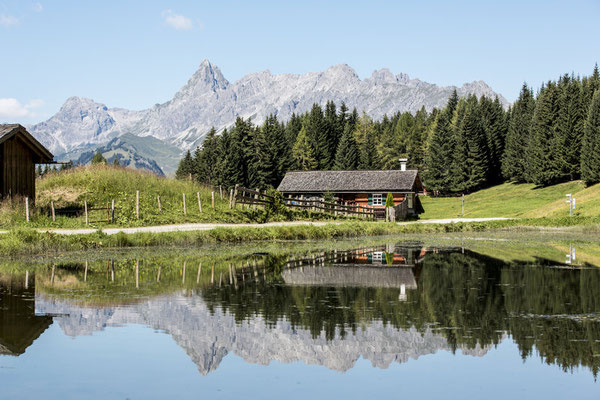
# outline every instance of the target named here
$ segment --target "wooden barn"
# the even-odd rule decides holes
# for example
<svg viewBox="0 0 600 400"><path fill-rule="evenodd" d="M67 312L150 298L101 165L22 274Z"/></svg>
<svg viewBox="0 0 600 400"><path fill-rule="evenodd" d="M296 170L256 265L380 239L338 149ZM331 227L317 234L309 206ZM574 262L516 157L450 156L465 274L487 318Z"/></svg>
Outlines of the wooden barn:
<svg viewBox="0 0 600 400"><path fill-rule="evenodd" d="M29 197L33 203L35 200L35 164L52 163L54 156L42 145L22 126L18 124L0 124L0 198L18 196Z"/></svg>
<svg viewBox="0 0 600 400"><path fill-rule="evenodd" d="M383 209L386 207L386 198L388 193L392 193L396 207L406 201L407 217L415 217L424 211L417 193L423 193L423 187L417 170L379 170L377 171L298 171L288 172L277 189L286 197L298 198L302 196L306 198L321 197L327 192L331 193L340 201L346 202L350 205L370 206Z"/></svg>

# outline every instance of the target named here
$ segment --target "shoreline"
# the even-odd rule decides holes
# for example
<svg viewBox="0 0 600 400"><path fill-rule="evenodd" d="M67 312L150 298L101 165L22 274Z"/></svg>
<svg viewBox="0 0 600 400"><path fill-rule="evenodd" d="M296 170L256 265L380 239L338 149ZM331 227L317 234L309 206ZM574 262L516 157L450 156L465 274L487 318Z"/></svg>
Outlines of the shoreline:
<svg viewBox="0 0 600 400"><path fill-rule="evenodd" d="M253 242L266 242L300 240L324 240L400 234L421 234L499 231L564 232L593 233L600 232L600 217L579 217L571 218L508 219L449 223L424 223L417 221L410 223L358 222L330 222L276 223L247 226L213 226L209 229L153 232L140 231L126 234L122 229L109 235L101 229L86 233L65 234L21 228L11 230L0 236L0 255L11 257L15 256L48 254L95 249L197 246L208 244L219 244Z"/></svg>

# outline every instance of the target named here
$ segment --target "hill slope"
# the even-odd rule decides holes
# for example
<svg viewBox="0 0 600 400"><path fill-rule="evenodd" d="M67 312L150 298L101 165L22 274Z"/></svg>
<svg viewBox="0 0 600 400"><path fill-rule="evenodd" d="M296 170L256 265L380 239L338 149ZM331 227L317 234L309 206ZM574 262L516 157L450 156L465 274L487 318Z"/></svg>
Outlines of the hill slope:
<svg viewBox="0 0 600 400"><path fill-rule="evenodd" d="M565 195L571 192L577 200L577 214L584 216L600 216L600 184L586 188L582 181L573 181L543 188L537 188L532 184L518 184L506 183L482 190L465 196L465 217L555 217L568 216L569 212ZM420 216L424 219L453 218L461 216L461 197L436 198L430 197L422 197L422 202L426 212Z"/></svg>

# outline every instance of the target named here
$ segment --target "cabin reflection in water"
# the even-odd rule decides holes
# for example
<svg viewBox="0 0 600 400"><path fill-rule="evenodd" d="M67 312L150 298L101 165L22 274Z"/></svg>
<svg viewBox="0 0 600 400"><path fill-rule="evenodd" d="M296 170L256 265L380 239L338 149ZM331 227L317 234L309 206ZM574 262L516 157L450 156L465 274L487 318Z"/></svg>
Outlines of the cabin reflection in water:
<svg viewBox="0 0 600 400"><path fill-rule="evenodd" d="M399 300L403 301L407 299L406 290L417 289L418 276L421 270L421 264L427 250L419 246L411 247L378 246L343 252L335 252L329 253L320 258L306 259L297 261L291 260L282 274L283 281L288 285L311 286L327 286L389 288L400 289Z"/></svg>
<svg viewBox="0 0 600 400"><path fill-rule="evenodd" d="M29 346L52 324L52 317L35 315L35 278L28 273L21 275L10 275L6 276L0 275L0 355L18 356L24 353Z"/></svg>

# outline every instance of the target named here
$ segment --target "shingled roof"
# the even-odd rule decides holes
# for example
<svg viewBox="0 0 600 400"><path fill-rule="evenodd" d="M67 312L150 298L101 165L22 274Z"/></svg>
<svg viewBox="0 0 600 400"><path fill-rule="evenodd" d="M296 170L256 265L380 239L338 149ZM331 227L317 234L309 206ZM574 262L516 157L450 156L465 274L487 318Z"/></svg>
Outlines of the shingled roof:
<svg viewBox="0 0 600 400"><path fill-rule="evenodd" d="M22 134L23 141L40 157L39 162L51 162L54 157L51 152L47 149L25 129L22 125L18 124L0 124L0 144L13 137L19 133Z"/></svg>
<svg viewBox="0 0 600 400"><path fill-rule="evenodd" d="M417 170L380 170L376 171L296 171L287 173L277 189L281 192L288 193L322 193L326 192L341 193L404 192L413 192L416 183L417 190L421 190L421 185Z"/></svg>

